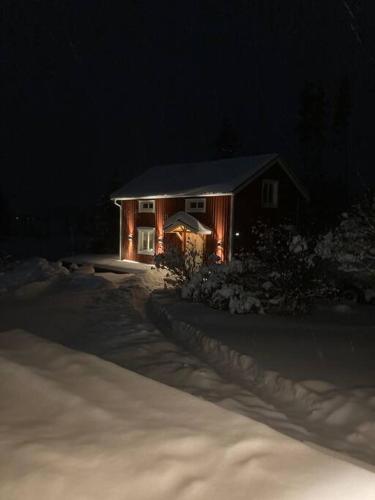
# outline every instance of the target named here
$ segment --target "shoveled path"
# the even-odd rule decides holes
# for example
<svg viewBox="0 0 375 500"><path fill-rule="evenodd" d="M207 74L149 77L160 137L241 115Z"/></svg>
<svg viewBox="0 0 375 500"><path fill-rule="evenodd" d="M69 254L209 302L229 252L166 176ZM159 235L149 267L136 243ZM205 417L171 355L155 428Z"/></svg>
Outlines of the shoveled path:
<svg viewBox="0 0 375 500"><path fill-rule="evenodd" d="M173 292L163 291L154 293L154 299L164 306L174 319L188 323L208 336L216 339L230 348L254 358L263 369L276 371L285 377L295 381L310 380L323 380L340 387L373 386L375 379L375 310L374 306L325 308L303 317L296 317L261 315L231 315L226 311L215 310L205 305L179 300Z"/></svg>

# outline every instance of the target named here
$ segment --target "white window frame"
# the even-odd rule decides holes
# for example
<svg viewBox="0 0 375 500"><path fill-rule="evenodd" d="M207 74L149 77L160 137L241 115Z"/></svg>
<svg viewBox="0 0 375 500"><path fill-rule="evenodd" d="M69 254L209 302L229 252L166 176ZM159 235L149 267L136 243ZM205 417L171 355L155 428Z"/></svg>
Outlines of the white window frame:
<svg viewBox="0 0 375 500"><path fill-rule="evenodd" d="M152 255L152 257L155 253L155 228L153 227L138 227L137 230L137 252L138 254L147 255ZM147 249L143 249L141 248L142 242L142 233L143 233L146 232L150 235L151 233L151 240L149 235L148 237L147 244ZM150 241L152 241L152 248L150 248Z"/></svg>
<svg viewBox="0 0 375 500"><path fill-rule="evenodd" d="M151 200L145 199L143 200L138 200L138 213L154 213L155 211L155 200ZM152 204L152 207L145 207L142 205L147 203L148 204Z"/></svg>
<svg viewBox="0 0 375 500"><path fill-rule="evenodd" d="M189 199L185 199L185 212L196 212L205 213L206 211L206 199L204 198L187 198ZM192 209L191 204L194 203L198 203L198 202L202 203L203 201L203 207L193 207Z"/></svg>
<svg viewBox="0 0 375 500"><path fill-rule="evenodd" d="M263 179L262 181L261 194L261 199L262 207L267 208L276 208L278 207L279 195L279 184L278 180L270 179ZM267 186L272 186L272 200L265 199L265 189L267 189Z"/></svg>

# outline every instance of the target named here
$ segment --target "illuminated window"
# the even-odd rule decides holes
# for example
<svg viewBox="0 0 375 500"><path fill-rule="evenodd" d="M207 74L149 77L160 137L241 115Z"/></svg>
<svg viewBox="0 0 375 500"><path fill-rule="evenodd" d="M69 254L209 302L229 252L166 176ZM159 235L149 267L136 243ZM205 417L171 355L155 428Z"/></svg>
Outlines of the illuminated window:
<svg viewBox="0 0 375 500"><path fill-rule="evenodd" d="M138 246L137 250L138 254L150 255L154 255L155 251L155 228L142 227L138 229Z"/></svg>
<svg viewBox="0 0 375 500"><path fill-rule="evenodd" d="M206 212L206 199L204 198L191 198L185 200L185 211L188 212Z"/></svg>
<svg viewBox="0 0 375 500"><path fill-rule="evenodd" d="M277 208L278 204L278 180L272 180L266 179L262 181L262 206L269 208Z"/></svg>
<svg viewBox="0 0 375 500"><path fill-rule="evenodd" d="M155 201L153 200L139 200L138 203L138 212L141 213L151 212L151 213L155 212Z"/></svg>

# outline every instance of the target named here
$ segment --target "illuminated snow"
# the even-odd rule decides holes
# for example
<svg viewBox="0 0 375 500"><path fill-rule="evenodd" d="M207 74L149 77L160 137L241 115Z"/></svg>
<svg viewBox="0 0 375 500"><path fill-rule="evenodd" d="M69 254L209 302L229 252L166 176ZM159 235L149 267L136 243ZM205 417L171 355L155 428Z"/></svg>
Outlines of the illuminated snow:
<svg viewBox="0 0 375 500"><path fill-rule="evenodd" d="M375 476L370 472L312 449L263 425L89 355L73 351L18 330L0 333L0 354L1 358L0 399L1 414L0 443L2 462L0 469L0 498L10 500L68 499L73 500L99 499L166 500L254 499L323 500L369 500L374 498Z"/></svg>
<svg viewBox="0 0 375 500"><path fill-rule="evenodd" d="M15 270L18 286L3 294L0 301L0 331L20 327L46 338L116 363L120 367L80 352L75 352L22 332L0 334L0 454L7 459L0 465L0 499L70 499L121 498L141 499L218 498L250 498L261 499L374 498L375 482L372 465L358 462L360 469L338 459L314 451L297 440L318 444L373 463L375 445L374 414L375 396L371 387L343 391L323 381L297 382L280 377L278 373L262 371L254 359L238 353L174 320L177 336L168 339L145 316L145 299L149 290L162 283L162 274L154 270L132 275L94 273L87 266L68 273L44 262L41 267L51 270L41 277L20 267ZM212 405L128 372L127 368L216 404ZM190 350L181 346L187 338L192 341ZM6 272L2 280L10 283L10 275ZM297 438L293 440L269 428ZM348 456L339 455L346 461L355 461ZM35 260L27 265L35 268Z"/></svg>

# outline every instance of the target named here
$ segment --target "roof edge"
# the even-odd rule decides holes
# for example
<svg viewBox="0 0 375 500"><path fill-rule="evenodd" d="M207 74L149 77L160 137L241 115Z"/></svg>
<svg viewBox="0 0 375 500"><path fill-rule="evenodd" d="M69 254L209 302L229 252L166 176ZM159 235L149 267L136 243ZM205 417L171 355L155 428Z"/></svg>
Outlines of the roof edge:
<svg viewBox="0 0 375 500"><path fill-rule="evenodd" d="M118 200L121 201L142 200L146 200L178 198L196 198L203 197L226 196L233 196L234 192L216 192L214 193L188 194L187 193L183 194L165 195L150 195L146 196L130 197L114 196L115 192L111 195L110 199L114 201Z"/></svg>

